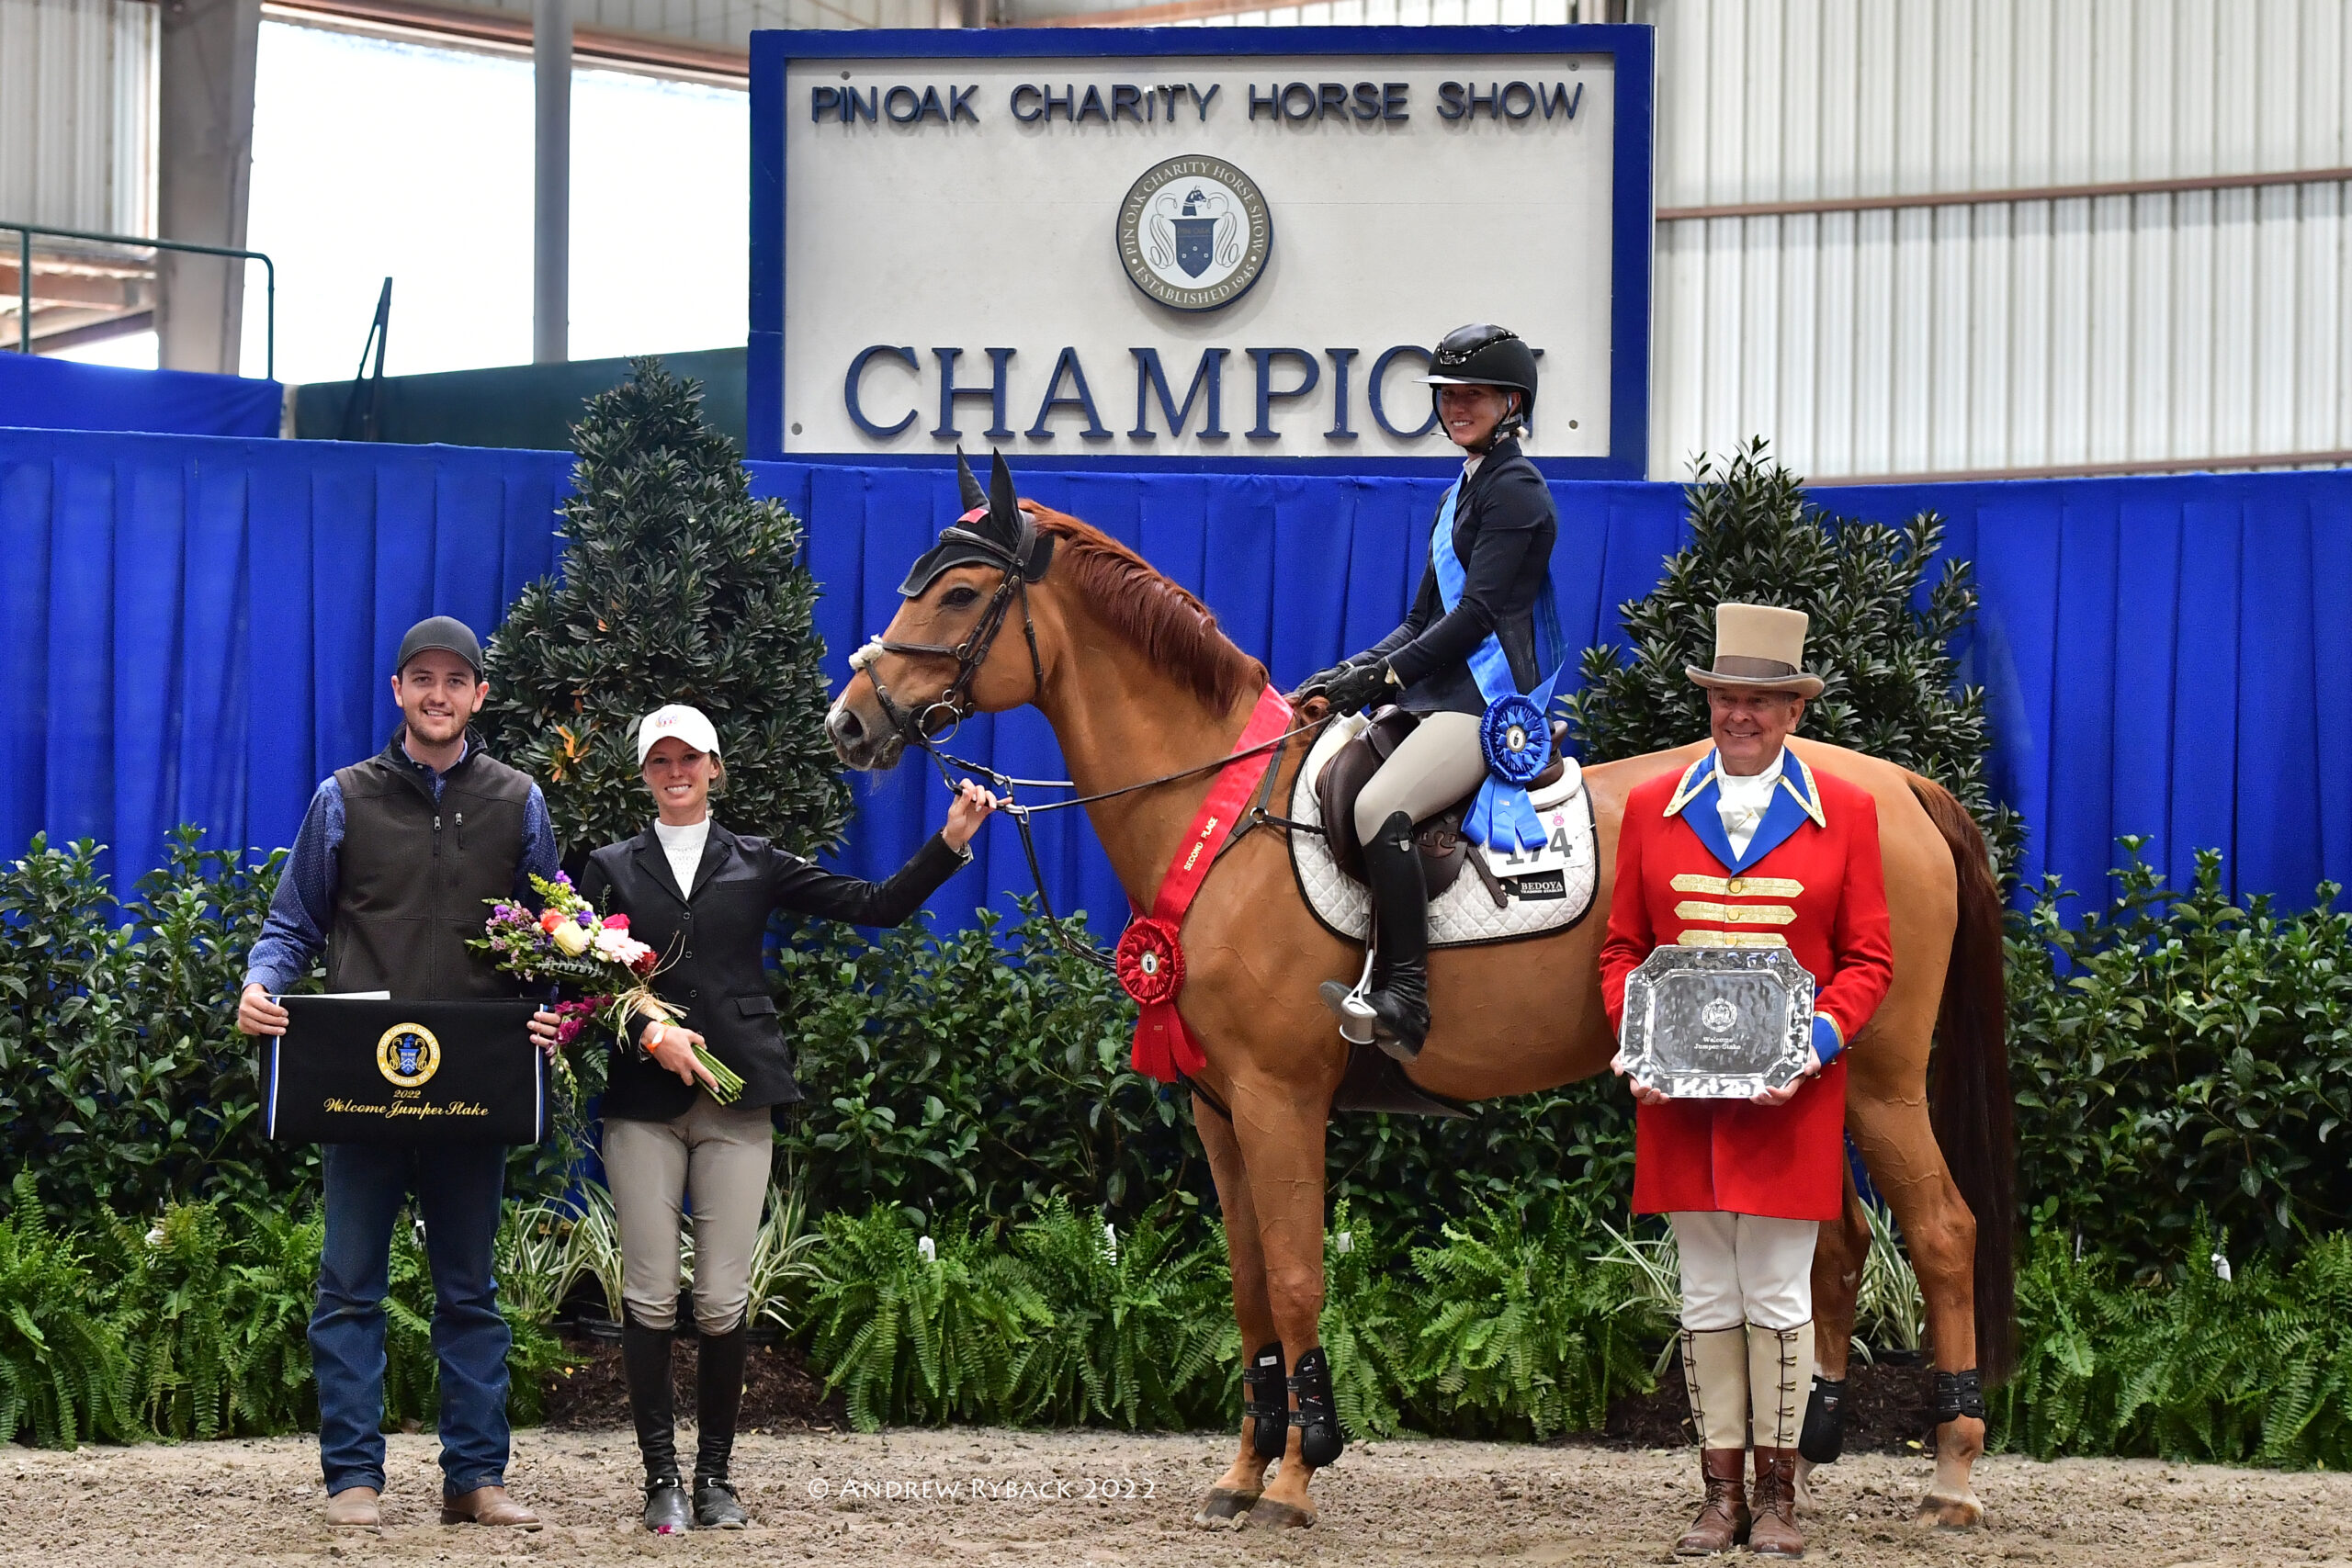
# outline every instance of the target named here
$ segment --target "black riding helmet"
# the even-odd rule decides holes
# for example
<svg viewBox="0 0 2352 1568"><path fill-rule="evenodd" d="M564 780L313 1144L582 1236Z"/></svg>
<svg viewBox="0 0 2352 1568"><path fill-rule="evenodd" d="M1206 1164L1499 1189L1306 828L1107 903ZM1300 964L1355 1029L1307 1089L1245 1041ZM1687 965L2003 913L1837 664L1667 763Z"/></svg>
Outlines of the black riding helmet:
<svg viewBox="0 0 2352 1568"><path fill-rule="evenodd" d="M1537 391L1538 373L1535 354L1517 334L1498 325L1476 323L1456 328L1442 339L1431 355L1430 371L1420 379L1432 387L1432 411L1436 412L1438 388L1446 385L1483 385L1518 390L1522 394L1518 410L1498 423L1493 439L1500 440L1524 428L1531 417Z"/></svg>

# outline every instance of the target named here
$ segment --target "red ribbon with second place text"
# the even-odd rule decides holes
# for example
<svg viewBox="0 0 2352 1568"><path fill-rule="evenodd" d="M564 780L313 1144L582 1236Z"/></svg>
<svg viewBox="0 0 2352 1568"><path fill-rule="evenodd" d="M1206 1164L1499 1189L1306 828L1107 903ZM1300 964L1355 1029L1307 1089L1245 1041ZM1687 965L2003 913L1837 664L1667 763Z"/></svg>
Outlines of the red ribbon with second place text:
<svg viewBox="0 0 2352 1568"><path fill-rule="evenodd" d="M1119 983L1141 1007L1131 1055L1135 1068L1166 1083L1204 1068L1205 1055L1184 1024L1176 1005L1186 975L1179 935L1185 913L1216 858L1216 850L1272 762L1272 750L1220 770L1182 843L1147 916L1138 911L1121 939L1115 955ZM1264 690L1233 752L1237 757L1276 739L1289 728L1294 713L1286 700L1270 685Z"/></svg>

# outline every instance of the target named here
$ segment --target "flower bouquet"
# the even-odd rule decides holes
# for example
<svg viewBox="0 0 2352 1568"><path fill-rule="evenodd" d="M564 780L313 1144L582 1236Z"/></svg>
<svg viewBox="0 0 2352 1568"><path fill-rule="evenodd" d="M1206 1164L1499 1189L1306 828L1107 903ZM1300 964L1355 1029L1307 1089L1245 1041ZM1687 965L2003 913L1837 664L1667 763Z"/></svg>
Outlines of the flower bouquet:
<svg viewBox="0 0 2352 1568"><path fill-rule="evenodd" d="M628 917L618 914L601 919L563 873L551 881L534 875L530 886L545 903L541 914L503 900L493 900L483 935L468 945L490 953L499 970L535 984L567 984L588 995L586 1000L561 1006L557 1062L562 1065L561 1048L571 1043L590 1021L602 1021L626 1047L640 1017L676 1021L678 1010L657 997L648 983L662 965L654 948L629 936ZM731 1104L741 1094L744 1081L705 1047L696 1044L694 1055L716 1082L710 1092L720 1104Z"/></svg>

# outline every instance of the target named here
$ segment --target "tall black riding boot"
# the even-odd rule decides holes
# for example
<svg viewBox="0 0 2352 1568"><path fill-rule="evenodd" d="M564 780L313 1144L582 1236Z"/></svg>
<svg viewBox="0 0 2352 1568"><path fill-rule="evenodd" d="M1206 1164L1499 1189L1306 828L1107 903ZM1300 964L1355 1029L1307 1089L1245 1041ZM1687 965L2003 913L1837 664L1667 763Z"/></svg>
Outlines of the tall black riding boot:
<svg viewBox="0 0 2352 1568"><path fill-rule="evenodd" d="M672 1330L647 1328L625 1314L622 1334L622 1355L630 1406L646 1475L643 1520L647 1529L661 1534L683 1533L691 1527L689 1510L675 1452L674 1407L671 1379Z"/></svg>
<svg viewBox="0 0 2352 1568"><path fill-rule="evenodd" d="M1427 984L1428 897L1425 879L1410 817L1400 811L1392 814L1363 850L1366 883L1371 892L1379 953L1386 977L1365 999L1374 1011L1374 1038L1384 1051L1399 1061L1409 1062L1419 1055L1430 1027Z"/></svg>
<svg viewBox="0 0 2352 1568"><path fill-rule="evenodd" d="M750 1519L738 1502L729 1477L729 1465L741 1404L748 1351L748 1325L741 1322L726 1335L703 1334L699 1342L697 1368L697 1412L698 1436L694 1490L695 1522L699 1528L744 1529Z"/></svg>

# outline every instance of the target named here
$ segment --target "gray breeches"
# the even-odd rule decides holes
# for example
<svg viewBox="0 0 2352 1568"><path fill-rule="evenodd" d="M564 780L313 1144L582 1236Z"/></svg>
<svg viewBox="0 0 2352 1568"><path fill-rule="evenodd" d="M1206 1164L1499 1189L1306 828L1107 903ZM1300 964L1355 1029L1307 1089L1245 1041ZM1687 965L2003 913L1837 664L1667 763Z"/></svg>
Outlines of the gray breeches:
<svg viewBox="0 0 2352 1568"><path fill-rule="evenodd" d="M705 1333L724 1334L742 1323L749 1303L750 1269L771 1168L773 1145L771 1113L767 1107L722 1107L699 1091L688 1111L667 1122L612 1119L604 1125L602 1153L621 1229L624 1303L630 1316L648 1328L675 1327L684 1201L691 1192L695 1258L693 1284L695 1322Z"/></svg>
<svg viewBox="0 0 2352 1568"><path fill-rule="evenodd" d="M1441 812L1472 792L1487 773L1479 744L1479 716L1442 711L1425 716L1361 791L1353 810L1359 842L1369 844L1390 816L1403 810L1417 823Z"/></svg>

